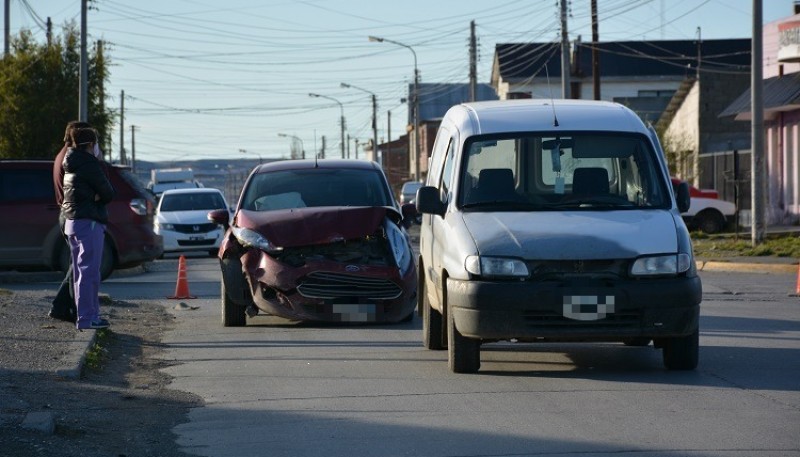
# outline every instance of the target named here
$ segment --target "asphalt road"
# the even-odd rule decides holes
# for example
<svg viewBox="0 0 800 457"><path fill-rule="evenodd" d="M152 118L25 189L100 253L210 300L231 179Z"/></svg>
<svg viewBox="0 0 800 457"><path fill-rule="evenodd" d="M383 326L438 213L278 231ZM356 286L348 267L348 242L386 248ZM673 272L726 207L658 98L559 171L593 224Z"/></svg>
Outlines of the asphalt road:
<svg viewBox="0 0 800 457"><path fill-rule="evenodd" d="M220 324L218 268L215 258L188 258L189 291L199 298L184 301L196 310L174 310L178 326L165 336L166 358L175 364L166 370L174 379L172 387L202 396L207 404L191 412L187 422L173 430L186 453L211 456L445 456L614 455L637 456L800 456L800 298L787 295L794 290L796 276L786 273L703 272L700 367L694 372L670 372L663 369L660 351L613 344L493 344L484 346L480 374L458 375L448 372L446 352L425 350L421 344L421 320L402 325L341 327L297 325L263 315L249 321L246 328L223 328ZM177 261L170 259L155 263L150 272L125 275L103 282L102 290L119 299L159 300L170 309L181 301L162 298L174 292Z"/></svg>

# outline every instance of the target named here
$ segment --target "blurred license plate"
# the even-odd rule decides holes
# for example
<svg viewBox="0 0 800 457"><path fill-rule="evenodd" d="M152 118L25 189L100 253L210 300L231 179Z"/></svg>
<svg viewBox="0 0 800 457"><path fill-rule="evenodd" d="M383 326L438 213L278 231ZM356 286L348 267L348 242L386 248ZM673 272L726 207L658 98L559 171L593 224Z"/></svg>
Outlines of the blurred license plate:
<svg viewBox="0 0 800 457"><path fill-rule="evenodd" d="M346 322L366 322L375 320L376 308L374 304L334 304L332 307L332 312L337 315L341 316L341 321Z"/></svg>

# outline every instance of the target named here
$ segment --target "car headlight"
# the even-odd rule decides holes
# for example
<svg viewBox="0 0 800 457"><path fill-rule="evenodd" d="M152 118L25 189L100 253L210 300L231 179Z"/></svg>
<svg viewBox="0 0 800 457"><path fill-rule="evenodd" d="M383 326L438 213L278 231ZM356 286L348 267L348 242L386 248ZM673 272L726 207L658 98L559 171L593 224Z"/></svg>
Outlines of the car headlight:
<svg viewBox="0 0 800 457"><path fill-rule="evenodd" d="M676 275L688 271L692 265L691 255L684 253L678 254L642 257L636 260L631 268L631 275L636 276Z"/></svg>
<svg viewBox="0 0 800 457"><path fill-rule="evenodd" d="M276 246L260 234L257 232L250 229L238 227L233 227L232 232L235 237L244 247L251 248L256 248L264 251L270 254L280 252L283 248Z"/></svg>
<svg viewBox="0 0 800 457"><path fill-rule="evenodd" d="M393 223L389 222L388 218L384 223L386 233L393 256L397 265L400 270L401 275L405 275L409 268L411 267L412 251L406 235Z"/></svg>
<svg viewBox="0 0 800 457"><path fill-rule="evenodd" d="M505 278L524 278L529 276L529 272L525 263L519 259L497 257L479 256L467 256L465 263L466 270L472 274L483 277L500 279Z"/></svg>
<svg viewBox="0 0 800 457"><path fill-rule="evenodd" d="M168 223L156 222L156 224L160 229L165 230L169 230L173 231L176 229L175 228L174 224L170 223Z"/></svg>

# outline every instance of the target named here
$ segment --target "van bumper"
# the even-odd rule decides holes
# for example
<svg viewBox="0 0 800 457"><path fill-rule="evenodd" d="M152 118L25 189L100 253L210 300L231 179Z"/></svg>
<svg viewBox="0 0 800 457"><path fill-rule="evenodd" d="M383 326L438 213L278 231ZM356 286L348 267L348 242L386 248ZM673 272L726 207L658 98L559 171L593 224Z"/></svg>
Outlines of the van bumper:
<svg viewBox="0 0 800 457"><path fill-rule="evenodd" d="M702 300L702 289L700 277L681 277L635 280L594 280L507 282L447 280L447 294L448 312L452 312L457 330L466 337L489 340L517 339L521 341L536 339L613 341L636 337L663 338L689 335L698 328L699 305Z"/></svg>

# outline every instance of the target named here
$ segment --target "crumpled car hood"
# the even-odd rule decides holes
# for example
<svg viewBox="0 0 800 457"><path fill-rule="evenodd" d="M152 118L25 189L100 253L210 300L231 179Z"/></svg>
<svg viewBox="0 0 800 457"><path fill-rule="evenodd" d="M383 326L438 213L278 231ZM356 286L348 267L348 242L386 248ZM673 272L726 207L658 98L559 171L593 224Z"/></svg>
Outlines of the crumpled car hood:
<svg viewBox="0 0 800 457"><path fill-rule="evenodd" d="M373 234L381 225L387 216L394 220L398 220L399 215L393 208L385 207L314 207L312 208L300 208L270 211L262 211L240 210L236 216L235 225L257 231L277 247L292 247L331 243L344 240L359 238Z"/></svg>
<svg viewBox="0 0 800 457"><path fill-rule="evenodd" d="M481 255L488 255L560 260L587 259L631 258L642 255L678 252L675 223L669 211L661 210L644 211L515 212L465 213L463 219Z"/></svg>

